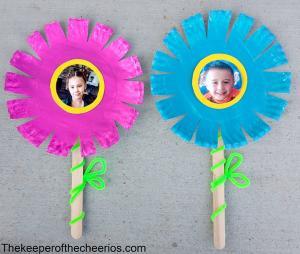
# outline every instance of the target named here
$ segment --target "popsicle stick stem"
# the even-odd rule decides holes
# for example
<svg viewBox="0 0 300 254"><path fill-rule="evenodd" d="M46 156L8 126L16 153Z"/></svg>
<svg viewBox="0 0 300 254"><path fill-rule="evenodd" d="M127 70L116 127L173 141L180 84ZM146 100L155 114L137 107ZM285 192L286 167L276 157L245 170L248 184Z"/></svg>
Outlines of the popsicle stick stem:
<svg viewBox="0 0 300 254"><path fill-rule="evenodd" d="M213 237L214 245L216 249L223 249L225 246L225 209L223 209L226 205L225 201L224 188L224 184L220 184L213 192L213 212L215 212L216 216L213 220ZM213 175L213 180L214 180L224 175L224 163L219 163L225 159L224 154L224 149L219 149L224 145L221 137L219 137L218 142L218 147L212 155L212 165L220 165L211 171ZM222 211L218 214L217 211Z"/></svg>
<svg viewBox="0 0 300 254"><path fill-rule="evenodd" d="M76 198L71 205L71 221L81 216L83 212L83 192L81 192ZM72 172L72 188L73 188L79 185L83 182L83 166L79 167L79 168ZM71 236L75 239L79 239L82 235L83 225L82 220L78 220L75 224L71 224ZM73 167L79 164L83 161L83 157L81 155L80 149L75 149L77 150L72 151L72 167Z"/></svg>

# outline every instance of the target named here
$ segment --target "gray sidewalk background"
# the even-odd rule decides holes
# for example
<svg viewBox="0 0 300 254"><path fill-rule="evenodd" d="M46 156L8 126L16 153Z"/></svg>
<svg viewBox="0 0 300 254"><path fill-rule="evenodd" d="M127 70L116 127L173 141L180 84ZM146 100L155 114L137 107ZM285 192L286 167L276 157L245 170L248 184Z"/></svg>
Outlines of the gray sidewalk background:
<svg viewBox="0 0 300 254"><path fill-rule="evenodd" d="M9 120L6 108L6 99L17 97L1 90L0 103L0 243L47 244L67 243L72 244L115 245L145 245L149 254L177 254L220 253L212 247L212 225L209 220L212 198L209 188L211 179L209 150L182 141L169 130L175 121L164 122L155 108L155 99L150 95L149 80L152 58L156 49L163 49L162 39L173 26L180 27L181 20L199 12L207 16L208 11L214 9L231 9L235 16L242 12L256 18L256 28L264 24L275 34L285 51L290 63L282 69L293 71L293 82L290 96L283 96L290 102L280 122L268 121L274 129L259 142L253 142L238 151L244 154L245 161L241 169L252 181L251 188L240 190L228 183L226 187L226 198L228 205L226 212L226 247L221 253L300 253L300 135L299 131L300 123L299 77L300 63L300 1L281 1L276 0L253 1L182 1L160 0L144 1L132 0L116 1L112 0L86 1L32 1L0 0L1 41L0 50L2 85L6 71L15 71L8 63L14 51L18 49L32 52L26 42L27 36L34 30L42 31L45 24L58 19L65 27L68 17L80 17L89 18L91 27L97 22L105 23L115 29L115 38L121 35L131 43L130 55L139 55L144 72L145 90L145 103L137 107L141 114L133 129L126 131L120 129L121 141L107 151L98 147L97 154L106 158L108 163L107 188L101 193L87 186L84 195L84 208L87 217L84 223L84 236L78 241L72 240L67 223L69 218L68 192L70 188L70 158L57 157L46 153L47 141L38 150L21 137L14 127L27 120Z"/></svg>

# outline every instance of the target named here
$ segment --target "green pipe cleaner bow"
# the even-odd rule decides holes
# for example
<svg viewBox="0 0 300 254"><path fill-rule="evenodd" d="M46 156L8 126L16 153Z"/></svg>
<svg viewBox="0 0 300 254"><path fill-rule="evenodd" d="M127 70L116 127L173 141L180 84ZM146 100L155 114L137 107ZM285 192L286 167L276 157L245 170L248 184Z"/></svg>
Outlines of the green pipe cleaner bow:
<svg viewBox="0 0 300 254"><path fill-rule="evenodd" d="M90 163L85 171L83 175L83 182L72 189L70 191L71 199L70 197L69 203L72 204L73 202L79 194L83 191L87 184L89 182L90 186L97 190L102 190L105 188L105 184L104 180L100 177L101 175L105 174L107 167L105 159L104 159L100 157L95 157ZM100 163L101 165L101 169L96 171L92 171L96 165L96 164Z"/></svg>
<svg viewBox="0 0 300 254"><path fill-rule="evenodd" d="M218 186L223 184L229 179L236 187L241 188L245 188L249 186L250 185L250 181L248 177L243 173L239 172L235 172L240 166L242 164L243 160L243 155L239 153L235 152L232 152L227 159L224 159L217 163L211 167L211 171L213 171L218 168L224 164L224 174L211 182L211 191L213 192ZM223 204L214 211L211 216L211 221L214 221L215 218L226 209L227 206L226 202ZM226 147L222 146L220 147L212 150L211 153L212 154L216 153L225 149L225 148ZM232 160L236 159L236 160L232 165Z"/></svg>
<svg viewBox="0 0 300 254"><path fill-rule="evenodd" d="M245 188L249 186L250 185L250 181L249 179L244 173L240 172L235 172L240 166L243 162L243 158L242 154L234 152L229 155L229 156L226 160L224 168L224 175L223 175L211 182L211 191L213 191L220 185L226 182L228 178L236 187L241 188ZM236 159L236 161L231 166L233 159L237 158Z"/></svg>

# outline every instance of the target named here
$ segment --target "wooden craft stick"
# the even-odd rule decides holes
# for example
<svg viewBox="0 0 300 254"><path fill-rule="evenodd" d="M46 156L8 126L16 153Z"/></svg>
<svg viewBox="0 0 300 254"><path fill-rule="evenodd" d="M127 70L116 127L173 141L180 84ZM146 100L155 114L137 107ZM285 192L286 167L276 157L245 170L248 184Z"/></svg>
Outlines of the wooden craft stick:
<svg viewBox="0 0 300 254"><path fill-rule="evenodd" d="M71 205L71 221L79 216L80 216L83 210L83 192L81 192ZM72 172L72 188L73 188L79 185L83 182L83 167L79 167L76 171ZM79 221L71 225L71 235L74 239L78 239L82 236L82 232L83 228L82 220ZM75 151L72 151L72 167L76 166L77 165L82 162L83 158L81 155L80 149L76 149Z"/></svg>
<svg viewBox="0 0 300 254"><path fill-rule="evenodd" d="M214 219L213 224L213 237L214 245L216 249L223 249L225 246L225 209ZM220 207L225 204L224 185L225 184L220 184L213 192L213 211L215 211ZM224 159L224 150L220 150L212 155L212 160L213 166ZM213 171L213 180L217 179L218 178L224 174L224 164L221 164L219 167L214 170ZM222 146L223 146L223 141L221 137L219 137L218 142L218 148Z"/></svg>

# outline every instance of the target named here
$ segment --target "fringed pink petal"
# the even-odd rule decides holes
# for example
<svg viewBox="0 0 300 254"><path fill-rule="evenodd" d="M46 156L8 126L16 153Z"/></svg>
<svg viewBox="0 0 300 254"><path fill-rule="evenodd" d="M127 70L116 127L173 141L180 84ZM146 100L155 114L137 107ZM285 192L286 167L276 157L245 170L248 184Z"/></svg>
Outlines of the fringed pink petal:
<svg viewBox="0 0 300 254"><path fill-rule="evenodd" d="M35 146L38 147L39 147L50 134L51 132L50 130L45 128L45 126L39 119L35 119L21 125L17 127L17 129L25 139L26 139Z"/></svg>
<svg viewBox="0 0 300 254"><path fill-rule="evenodd" d="M35 74L40 65L40 61L39 61L34 57L33 56L26 53L18 50L13 55L13 56L10 61L10 64L20 70L29 75L33 76L34 72Z"/></svg>
<svg viewBox="0 0 300 254"><path fill-rule="evenodd" d="M56 21L45 26L45 31L47 42L39 32L35 32L28 37L27 41L42 61L21 51L16 51L11 60L11 64L22 71L33 77L31 78L13 73L6 73L5 90L26 95L31 98L11 100L7 102L7 108L11 119L30 117L37 117L37 118L18 127L19 132L35 146L39 146L53 131L53 136L47 148L48 152L56 155L67 156L72 146L80 137L81 155L86 156L96 153L96 149L93 140L94 136L103 148L107 148L118 142L119 136L115 121L127 129L131 128L139 113L125 103L137 104L143 102L144 86L143 82L125 80L142 75L142 70L138 58L134 56L122 59L127 53L130 47L129 43L122 38L113 41L103 52L99 52L98 57L102 58L99 64L107 62L105 58L111 58L112 64L107 64L107 68L102 68L109 70L112 65L116 69L117 77L109 78L109 71L103 71L107 82L112 81L116 82L107 95L115 100L103 102L103 111L100 116L105 117L93 123L94 114L79 115L73 116L71 121L64 121L66 113L53 108L53 100L48 100L40 85L48 84L55 68L59 62L72 58L75 46L83 50L80 54L89 56L87 52L96 52L104 48L114 31L110 27L97 23L88 40L88 19L69 19L68 26L68 37L67 39L61 25ZM53 111L55 115L44 115L49 111ZM97 58L97 53L90 58ZM49 61L45 69L44 63ZM71 51L66 50L69 45Z"/></svg>
<svg viewBox="0 0 300 254"><path fill-rule="evenodd" d="M93 141L90 137L86 136L81 136L80 139L81 155L84 157L95 154L96 152L96 148Z"/></svg>
<svg viewBox="0 0 300 254"><path fill-rule="evenodd" d="M120 61L119 64L122 70L120 74L123 78L127 79L134 78L143 74L141 66L137 56L131 56Z"/></svg>
<svg viewBox="0 0 300 254"><path fill-rule="evenodd" d="M144 83L140 81L129 81L123 80L118 87L118 97L120 101L133 104L140 104L143 102L144 92Z"/></svg>
<svg viewBox="0 0 300 254"><path fill-rule="evenodd" d="M89 43L93 44L101 49L103 48L108 41L110 37L111 37L113 33L113 29L108 26L98 23L95 26L89 39Z"/></svg>
<svg viewBox="0 0 300 254"><path fill-rule="evenodd" d="M41 59L43 58L43 56L48 49L48 46L46 42L40 33L41 32L35 31L27 38L27 42Z"/></svg>
<svg viewBox="0 0 300 254"><path fill-rule="evenodd" d="M68 21L68 41L77 43L86 42L87 42L88 34L88 26L89 20L85 19L81 19L71 18Z"/></svg>
<svg viewBox="0 0 300 254"><path fill-rule="evenodd" d="M7 106L10 117L12 119L26 118L34 116L35 113L33 101L31 99L27 98L25 99L16 99L7 101Z"/></svg>
<svg viewBox="0 0 300 254"><path fill-rule="evenodd" d="M137 118L139 113L138 112L135 108L130 107L122 103L121 103L117 105L116 105L111 113L111 114L114 118L120 125L126 129L127 129L131 128Z"/></svg>
<svg viewBox="0 0 300 254"><path fill-rule="evenodd" d="M30 95L35 86L35 81L32 79L25 76L10 72L7 72L5 78L5 83L4 90L7 91L19 94Z"/></svg>
<svg viewBox="0 0 300 254"><path fill-rule="evenodd" d="M121 38L119 38L111 43L108 47L104 49L104 51L108 51L112 53L118 60L124 57L127 52L128 52L130 48L130 44L124 39L120 37Z"/></svg>
<svg viewBox="0 0 300 254"><path fill-rule="evenodd" d="M75 138L73 141L63 138L58 137L60 136L54 135L51 140L48 146L47 151L49 153L61 156L67 156L70 150L74 144L75 140Z"/></svg>
<svg viewBox="0 0 300 254"><path fill-rule="evenodd" d="M66 42L66 38L63 30L59 22L56 21L45 25L45 28L44 28L48 43L50 47L54 47L55 46Z"/></svg>
<svg viewBox="0 0 300 254"><path fill-rule="evenodd" d="M103 129L95 130L94 129L94 134L96 138L100 145L104 148L108 148L119 141L119 135L118 130L114 123L112 122L109 129L101 130Z"/></svg>

